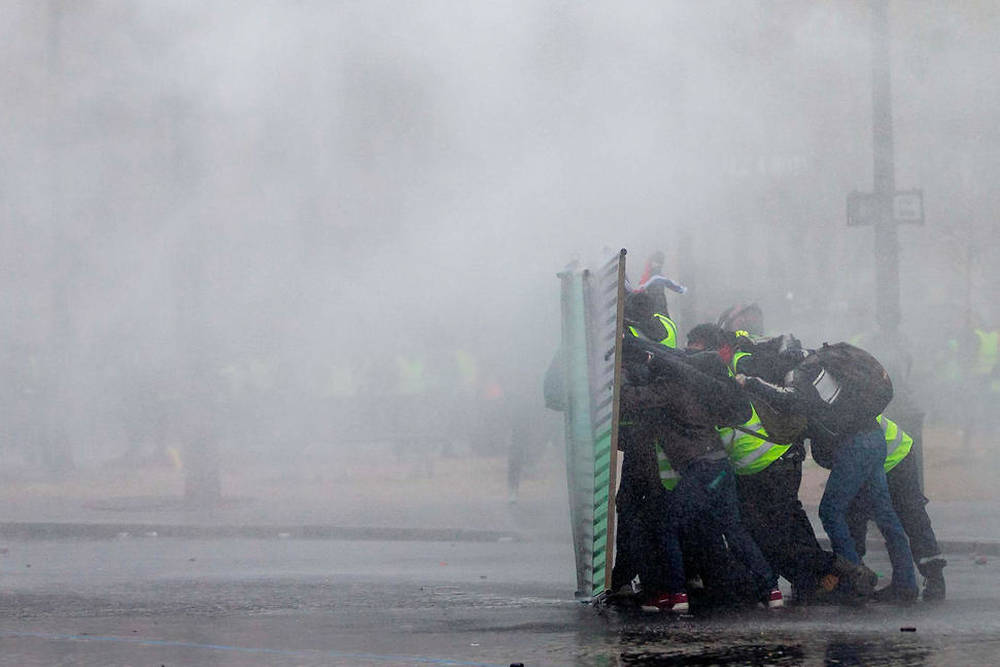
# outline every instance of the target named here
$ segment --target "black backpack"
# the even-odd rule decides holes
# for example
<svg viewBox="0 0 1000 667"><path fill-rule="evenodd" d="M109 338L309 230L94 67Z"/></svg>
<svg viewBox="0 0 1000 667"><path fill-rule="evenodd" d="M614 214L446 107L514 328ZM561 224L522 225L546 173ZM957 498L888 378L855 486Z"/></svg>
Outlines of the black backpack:
<svg viewBox="0 0 1000 667"><path fill-rule="evenodd" d="M817 408L811 421L821 427L831 435L846 435L849 430L870 421L883 412L893 397L893 387L890 377L880 362L868 352L847 343L825 344L801 361L798 367L805 377L813 378L811 385L816 392L809 391Z"/></svg>

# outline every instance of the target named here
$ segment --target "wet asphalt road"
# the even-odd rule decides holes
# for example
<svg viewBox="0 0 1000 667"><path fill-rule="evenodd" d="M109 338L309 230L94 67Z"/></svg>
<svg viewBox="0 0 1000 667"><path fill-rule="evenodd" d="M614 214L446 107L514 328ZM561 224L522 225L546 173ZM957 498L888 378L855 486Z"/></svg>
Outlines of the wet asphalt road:
<svg viewBox="0 0 1000 667"><path fill-rule="evenodd" d="M977 564L966 554L951 555L947 570L950 600L940 605L903 608L872 606L857 611L831 607L742 611L702 618L668 618L600 613L573 600L572 555L567 545L548 543L469 543L266 540L183 540L129 537L117 540L9 542L0 558L0 663L15 665L366 665L403 664L648 665L652 664L907 665L996 664L1000 659L1000 570L997 563ZM876 553L870 562L879 570L888 566Z"/></svg>

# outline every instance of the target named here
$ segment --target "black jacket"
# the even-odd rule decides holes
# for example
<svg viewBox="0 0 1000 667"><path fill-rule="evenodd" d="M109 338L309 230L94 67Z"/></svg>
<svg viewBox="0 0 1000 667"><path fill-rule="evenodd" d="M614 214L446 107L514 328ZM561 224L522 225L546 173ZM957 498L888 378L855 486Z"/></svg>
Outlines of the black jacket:
<svg viewBox="0 0 1000 667"><path fill-rule="evenodd" d="M781 383L788 372L792 370L799 360L785 358L767 351L755 351L738 359L734 371L749 376L754 376L775 384Z"/></svg>
<svg viewBox="0 0 1000 667"><path fill-rule="evenodd" d="M690 355L677 355L659 360L655 375L638 363L626 364L621 396L623 413L633 422L630 444L652 449L652 443L659 441L673 468L681 472L694 458L715 451L722 451L722 443L715 426L720 425L739 425L750 419L751 409L746 396L729 376L725 365L715 352ZM650 457L647 451L642 458L655 464L655 452Z"/></svg>

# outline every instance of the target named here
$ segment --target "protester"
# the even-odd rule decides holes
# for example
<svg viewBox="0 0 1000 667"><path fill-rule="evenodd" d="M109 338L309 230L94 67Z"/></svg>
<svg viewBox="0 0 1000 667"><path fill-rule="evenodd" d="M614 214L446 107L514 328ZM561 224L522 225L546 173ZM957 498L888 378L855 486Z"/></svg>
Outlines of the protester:
<svg viewBox="0 0 1000 667"><path fill-rule="evenodd" d="M791 583L795 602L800 604L840 598L831 595L837 588L848 593L851 601L869 598L873 591L870 571L822 549L798 496L806 450L802 442L779 437L766 430L753 405L751 419L737 428L719 427L719 432L735 472L742 516L745 525L773 569ZM733 371L762 377L770 381L779 381L797 362L798 356L791 359L784 351L799 344L792 336L755 342L747 336L738 337L712 323L695 326L688 334L688 350L716 350Z"/></svg>
<svg viewBox="0 0 1000 667"><path fill-rule="evenodd" d="M682 355L657 354L652 346L627 335L623 383L621 393L622 409L638 416L632 435L636 442L659 442L672 467L680 473L680 479L671 498L671 513L661 527L665 559L659 579L665 583L650 602L665 611L687 605L688 599L680 535L697 525L713 527L723 534L730 551L751 575L756 599L773 608L783 605L782 593L777 589L777 579L760 550L741 523L734 475L715 429L716 424L742 424L750 417L750 405L728 374L725 366L716 354Z"/></svg>
<svg viewBox="0 0 1000 667"><path fill-rule="evenodd" d="M846 516L850 503L857 497L870 504L874 518L885 539L893 569L892 582L880 594L881 599L903 603L913 602L918 595L912 556L906 535L892 506L883 467L886 456L886 441L875 419L891 398L891 385L885 372L870 355L852 346L840 344L802 353L804 359L791 370L781 384L770 383L759 377L737 374L737 382L746 389L754 400L762 402L784 414L803 416L806 421L805 435L810 438L814 454L818 449L829 463L831 470L820 505L820 518L835 553L858 565L862 561L851 536ZM879 385L877 376L866 374L873 368L872 363L880 370L888 387L888 396L876 396ZM848 381L848 371L874 378L870 383ZM838 364L839 375L831 369Z"/></svg>
<svg viewBox="0 0 1000 667"><path fill-rule="evenodd" d="M894 422L881 414L877 419L886 440L888 452L884 466L891 502L907 535L917 569L925 579L922 596L925 601L939 601L944 599L946 591L943 569L947 563L941 553L926 507L928 500L920 489L919 472L915 458L910 455L914 440ZM856 498L851 504L848 513L848 524L859 556L863 558L866 552L867 524L874 511L862 498Z"/></svg>

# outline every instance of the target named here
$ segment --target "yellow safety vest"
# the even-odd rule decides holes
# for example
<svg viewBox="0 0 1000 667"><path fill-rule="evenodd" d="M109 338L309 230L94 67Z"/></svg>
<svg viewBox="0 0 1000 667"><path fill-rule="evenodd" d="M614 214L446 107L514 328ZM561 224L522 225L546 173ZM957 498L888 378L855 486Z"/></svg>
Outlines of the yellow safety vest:
<svg viewBox="0 0 1000 667"><path fill-rule="evenodd" d="M459 349L455 351L455 361L458 371L461 384L464 389L473 389L477 385L478 379L478 367L475 356L463 349Z"/></svg>
<svg viewBox="0 0 1000 667"><path fill-rule="evenodd" d="M977 375L989 375L993 370L997 363L998 357L998 352L1000 352L1000 332L995 330L989 332L979 329L973 330L979 342L977 353L976 362L972 372Z"/></svg>
<svg viewBox="0 0 1000 667"><path fill-rule="evenodd" d="M654 317L659 320L667 332L665 338L664 338L658 342L672 349L677 347L677 329L675 323L668 317L659 313L654 313Z"/></svg>
<svg viewBox="0 0 1000 667"><path fill-rule="evenodd" d="M398 371L397 393L409 395L422 394L426 389L426 384L424 374L424 362L420 359L412 359L401 356L396 358Z"/></svg>
<svg viewBox="0 0 1000 667"><path fill-rule="evenodd" d="M883 470L887 473L898 464L907 456L911 449L913 444L913 438L906 433L894 422L883 415L878 415L876 419L880 426L884 434L887 444L887 455Z"/></svg>
<svg viewBox="0 0 1000 667"><path fill-rule="evenodd" d="M679 481L680 475L677 471L673 469L659 442L656 442L656 450L659 472L659 476L664 487L667 491L671 491L675 488Z"/></svg>
<svg viewBox="0 0 1000 667"><path fill-rule="evenodd" d="M751 403L752 413L750 419L742 425L744 429L756 432L760 437L729 427L716 427L736 473L742 475L754 474L763 470L789 450L791 445L779 445L766 440L767 433L762 425L755 409ZM739 361L751 353L737 352L733 357L729 371L732 376Z"/></svg>
<svg viewBox="0 0 1000 667"><path fill-rule="evenodd" d="M662 324L666 331L666 336L657 342L671 349L675 349L677 345L677 328L674 322L668 317L659 313L654 313L653 316ZM633 336L640 337L640 333L637 328L633 326L629 326L629 330Z"/></svg>

